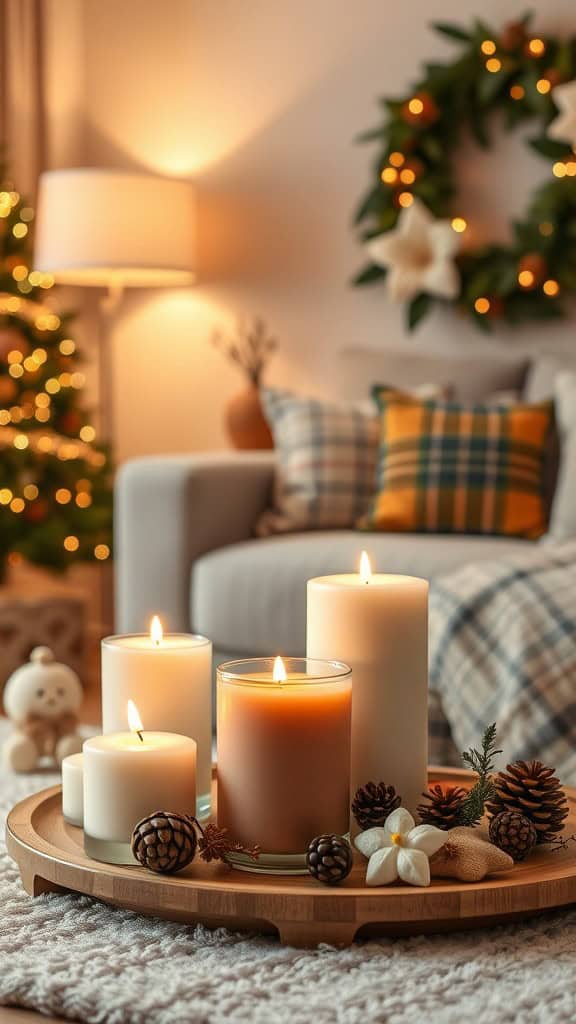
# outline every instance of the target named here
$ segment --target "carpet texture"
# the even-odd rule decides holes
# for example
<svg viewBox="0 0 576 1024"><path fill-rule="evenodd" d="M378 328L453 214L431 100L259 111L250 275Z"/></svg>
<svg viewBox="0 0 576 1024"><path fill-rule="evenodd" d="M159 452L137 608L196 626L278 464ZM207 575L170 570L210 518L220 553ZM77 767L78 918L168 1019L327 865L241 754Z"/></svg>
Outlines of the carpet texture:
<svg viewBox="0 0 576 1024"><path fill-rule="evenodd" d="M477 1024L557 1024L576 1020L576 911L553 913L513 927L427 938L369 941L341 952L325 945L309 952L280 946L274 939L156 921L103 905L87 897L47 895L32 901L21 888L17 868L7 855L4 843L4 819L13 802L56 781L52 775L18 777L4 775L0 777L0 1004L26 1007L95 1024L311 1024L412 1024L418 1020L435 1024L458 1024L471 1019Z"/></svg>

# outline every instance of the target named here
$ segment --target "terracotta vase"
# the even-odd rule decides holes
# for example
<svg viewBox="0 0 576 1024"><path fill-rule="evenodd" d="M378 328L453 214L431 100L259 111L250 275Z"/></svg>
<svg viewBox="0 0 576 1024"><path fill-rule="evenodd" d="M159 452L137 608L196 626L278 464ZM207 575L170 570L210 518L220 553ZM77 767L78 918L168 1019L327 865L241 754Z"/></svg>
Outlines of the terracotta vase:
<svg viewBox="0 0 576 1024"><path fill-rule="evenodd" d="M234 448L241 450L255 450L272 449L274 445L271 432L263 413L259 391L257 387L251 384L230 398L225 411L225 422L228 435Z"/></svg>

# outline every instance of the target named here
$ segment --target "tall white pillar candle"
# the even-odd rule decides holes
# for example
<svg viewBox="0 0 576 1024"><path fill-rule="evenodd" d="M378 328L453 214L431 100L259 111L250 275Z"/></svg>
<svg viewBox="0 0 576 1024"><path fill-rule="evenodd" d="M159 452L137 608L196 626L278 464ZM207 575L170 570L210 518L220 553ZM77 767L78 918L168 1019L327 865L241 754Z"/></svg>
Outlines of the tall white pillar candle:
<svg viewBox="0 0 576 1024"><path fill-rule="evenodd" d="M138 821L157 810L177 812L188 815L195 814L196 798L196 743L187 736L143 730L139 732L126 732L94 737L85 741L83 747L84 769L84 843L87 854L99 860L114 863L133 863L130 847L131 833Z"/></svg>
<svg viewBox="0 0 576 1024"><path fill-rule="evenodd" d="M83 753L77 753L65 757L62 762L62 807L64 819L69 823L79 827L83 827Z"/></svg>
<svg viewBox="0 0 576 1024"><path fill-rule="evenodd" d="M427 655L428 621L428 582L420 578L388 574L371 574L366 562L362 574L345 574L310 579L307 590L307 657L337 659L350 665L353 673L352 704L352 755L351 778L352 791L370 781L394 785L405 807L414 812L427 781L428 678Z"/></svg>
<svg viewBox="0 0 576 1024"><path fill-rule="evenodd" d="M102 713L104 734L124 731L126 727L126 708L129 698L135 701L147 729L184 735L196 740L198 755L197 772L198 816L206 817L210 810L212 737L212 644L206 637L184 634L163 634L157 618L150 633L107 637L102 642Z"/></svg>

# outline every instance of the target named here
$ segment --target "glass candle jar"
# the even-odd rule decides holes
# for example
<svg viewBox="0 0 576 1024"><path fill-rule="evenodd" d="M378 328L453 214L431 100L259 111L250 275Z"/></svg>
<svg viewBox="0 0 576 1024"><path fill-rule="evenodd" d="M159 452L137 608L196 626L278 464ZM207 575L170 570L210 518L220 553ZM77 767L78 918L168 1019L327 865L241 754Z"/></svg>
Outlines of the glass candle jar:
<svg viewBox="0 0 576 1024"><path fill-rule="evenodd" d="M265 658L224 663L218 670L218 825L228 829L231 836L247 845L259 845L261 853L257 861L243 855L233 855L234 865L249 870L280 873L305 873L305 852L311 839L322 833L347 834L349 827L351 711L352 684L350 668L342 663L301 658L274 659Z"/></svg>

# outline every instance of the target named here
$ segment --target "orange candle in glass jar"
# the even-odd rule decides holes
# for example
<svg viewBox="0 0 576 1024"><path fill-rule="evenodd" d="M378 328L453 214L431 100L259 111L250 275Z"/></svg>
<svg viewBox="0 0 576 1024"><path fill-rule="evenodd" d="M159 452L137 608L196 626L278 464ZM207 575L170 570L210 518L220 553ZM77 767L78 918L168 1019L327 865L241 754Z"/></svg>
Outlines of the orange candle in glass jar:
<svg viewBox="0 0 576 1024"><path fill-rule="evenodd" d="M286 659L285 664L280 658L226 663L218 669L218 824L246 845L258 844L263 852L278 854L303 854L312 838L324 832L346 834L349 827L351 708L352 686L350 669L341 663L304 659Z"/></svg>

